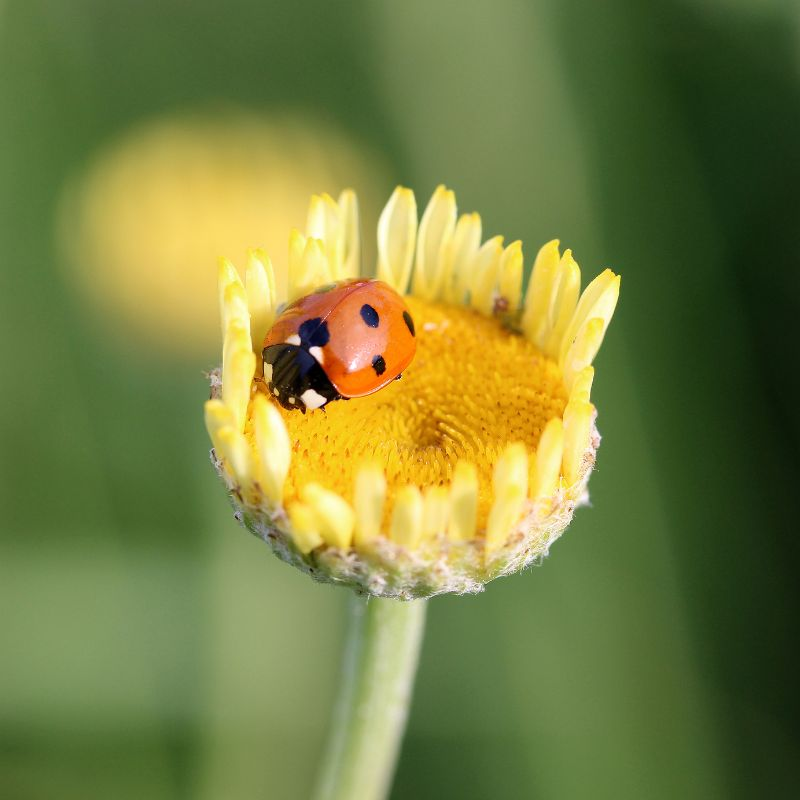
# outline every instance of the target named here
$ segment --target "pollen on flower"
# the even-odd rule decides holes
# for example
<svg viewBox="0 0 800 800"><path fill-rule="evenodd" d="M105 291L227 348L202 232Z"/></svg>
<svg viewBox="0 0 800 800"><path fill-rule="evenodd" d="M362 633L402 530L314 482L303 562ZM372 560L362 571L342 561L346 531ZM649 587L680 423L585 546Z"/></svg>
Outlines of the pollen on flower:
<svg viewBox="0 0 800 800"><path fill-rule="evenodd" d="M533 453L549 419L562 416L568 397L558 365L541 354L529 341L472 309L407 297L407 302L419 332L416 357L399 381L366 398L330 403L324 413L301 414L281 410L292 444L293 458L284 492L288 502L299 497L306 483L318 481L352 502L357 470L366 460L383 464L388 485L384 519L389 520L396 491L410 483L421 487L449 485L459 459L475 464L479 477L478 528L485 527L492 501L492 473L499 456L509 442L521 442ZM256 382L260 392L268 393L263 382Z"/></svg>

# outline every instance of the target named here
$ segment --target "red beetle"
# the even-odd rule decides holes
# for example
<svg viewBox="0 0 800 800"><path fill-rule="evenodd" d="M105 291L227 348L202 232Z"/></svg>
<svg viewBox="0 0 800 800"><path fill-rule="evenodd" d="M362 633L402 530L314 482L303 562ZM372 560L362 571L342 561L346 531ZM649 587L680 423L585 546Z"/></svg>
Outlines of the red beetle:
<svg viewBox="0 0 800 800"><path fill-rule="evenodd" d="M359 278L342 281L322 287L292 303L282 311L265 337L263 350L264 378L276 399L286 409L314 410L333 400L361 397L376 392L398 377L413 359L416 349L414 322L401 296L382 281Z"/></svg>

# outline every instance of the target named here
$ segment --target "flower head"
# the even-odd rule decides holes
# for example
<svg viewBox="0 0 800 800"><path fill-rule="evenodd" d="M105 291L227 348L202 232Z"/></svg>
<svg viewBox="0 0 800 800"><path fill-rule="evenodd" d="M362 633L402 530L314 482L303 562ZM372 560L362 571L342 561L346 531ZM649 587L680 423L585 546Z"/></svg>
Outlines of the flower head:
<svg viewBox="0 0 800 800"><path fill-rule="evenodd" d="M251 252L243 280L229 261L221 261L219 287L224 346L221 369L212 374L212 396L205 409L214 462L228 489L239 519L284 559L320 580L348 585L368 594L407 599L449 592L477 592L492 578L517 571L545 555L584 497L599 441L590 394L594 373L592 365L617 302L620 278L607 269L580 292L580 270L569 249L561 254L557 240L544 245L536 257L527 291L523 294L523 255L520 241L506 246L499 235L482 242L481 218L476 214L457 216L454 193L439 186L419 221L413 192L398 186L379 218L377 276L403 295L415 322L418 352L402 378L372 395L305 414L282 410L267 390L261 371L261 344L282 306L319 286L360 274L358 210L355 194L345 190L337 201L326 195L312 197L306 233L290 233L288 270L280 274L262 251Z"/></svg>

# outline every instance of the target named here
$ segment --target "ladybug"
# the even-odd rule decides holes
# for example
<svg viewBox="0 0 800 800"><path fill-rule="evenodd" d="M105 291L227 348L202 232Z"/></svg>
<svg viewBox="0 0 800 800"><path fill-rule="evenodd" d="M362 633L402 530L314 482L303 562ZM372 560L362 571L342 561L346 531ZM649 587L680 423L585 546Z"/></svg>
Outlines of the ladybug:
<svg viewBox="0 0 800 800"><path fill-rule="evenodd" d="M342 281L322 287L290 304L281 312L265 338L263 348L264 380L280 405L289 410L299 409L303 412L323 407L332 400L356 398L372 394L398 378L414 357L416 349L414 322L401 296L385 283L377 280L359 278Z"/></svg>

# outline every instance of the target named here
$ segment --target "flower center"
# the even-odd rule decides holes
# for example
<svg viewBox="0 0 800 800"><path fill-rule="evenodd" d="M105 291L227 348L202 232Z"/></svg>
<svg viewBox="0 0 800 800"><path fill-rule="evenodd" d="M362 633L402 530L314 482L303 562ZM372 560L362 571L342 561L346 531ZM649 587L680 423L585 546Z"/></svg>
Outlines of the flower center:
<svg viewBox="0 0 800 800"><path fill-rule="evenodd" d="M417 356L401 378L375 394L355 400L330 402L325 413L283 412L294 452L285 490L286 502L296 498L302 485L314 481L352 501L355 469L365 461L376 460L385 467L388 488L386 513L391 511L393 492L408 483L424 487L449 483L458 459L468 460L477 466L480 484L478 526L485 526L492 495L492 471L499 454L510 442L523 442L532 453L548 420L562 414L568 397L558 367L522 336L505 329L499 322L464 307L427 302L415 297L405 298L414 319L417 338Z"/></svg>

